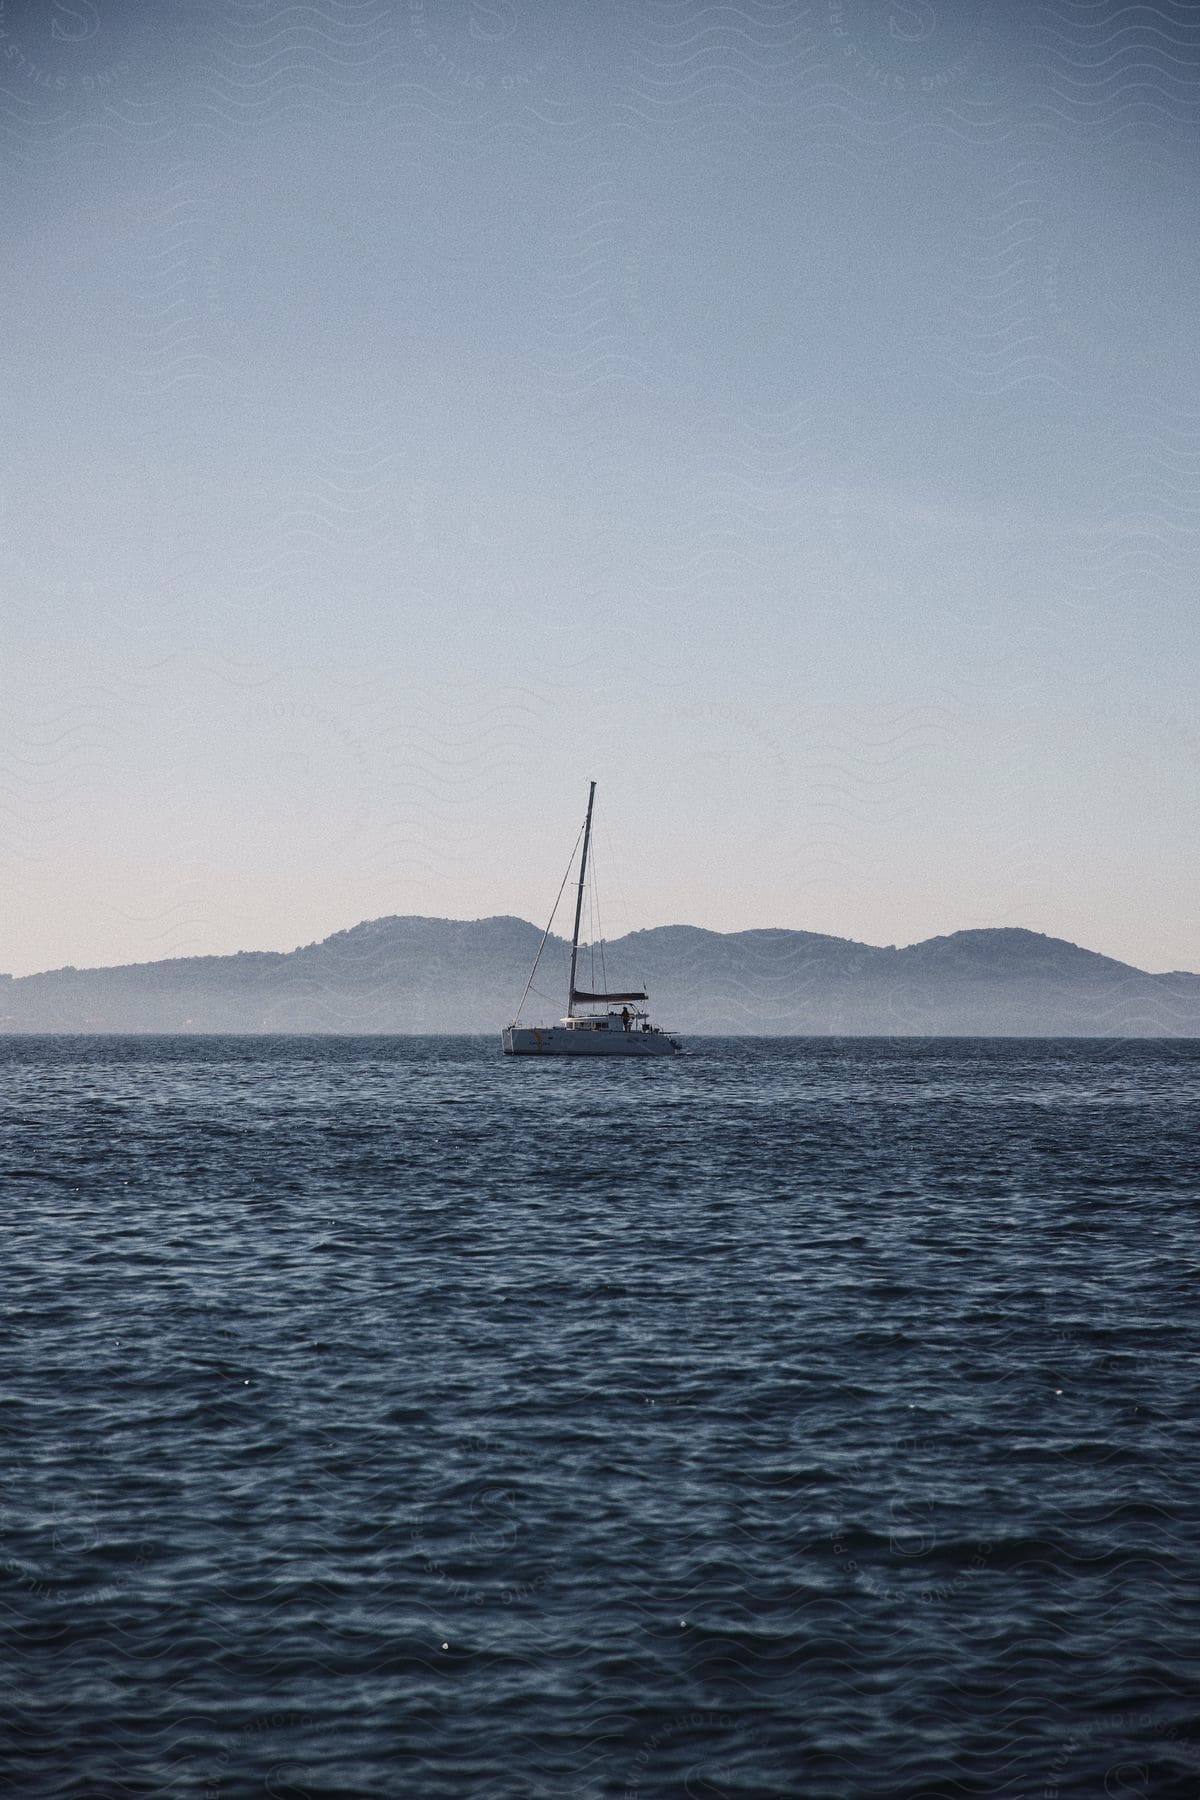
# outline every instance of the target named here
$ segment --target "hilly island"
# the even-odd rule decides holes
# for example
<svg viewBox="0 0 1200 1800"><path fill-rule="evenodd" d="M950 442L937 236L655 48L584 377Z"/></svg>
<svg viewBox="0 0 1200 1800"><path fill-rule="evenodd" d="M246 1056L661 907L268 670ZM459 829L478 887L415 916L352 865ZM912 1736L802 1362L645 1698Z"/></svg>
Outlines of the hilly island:
<svg viewBox="0 0 1200 1800"><path fill-rule="evenodd" d="M725 934L680 924L639 931L604 945L603 978L611 985L643 984L653 996L655 1016L672 1030L693 1034L1200 1037L1200 974L1153 974L1035 931L1011 928L966 930L897 949L796 930L760 929ZM294 951L177 958L133 965L0 977L0 1033L497 1033L513 1016L542 936L537 926L512 916L465 921L416 917L371 920ZM524 1017L552 1019L564 1012L568 945L553 936L547 943ZM581 967L591 967L592 950L581 948ZM603 975L597 946L594 979Z"/></svg>

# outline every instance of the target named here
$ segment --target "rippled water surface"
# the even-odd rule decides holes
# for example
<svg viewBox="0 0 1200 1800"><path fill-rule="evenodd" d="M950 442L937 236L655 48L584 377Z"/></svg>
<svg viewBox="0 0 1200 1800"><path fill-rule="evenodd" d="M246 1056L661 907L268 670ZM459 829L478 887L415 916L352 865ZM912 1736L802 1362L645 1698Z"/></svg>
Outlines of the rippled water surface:
<svg viewBox="0 0 1200 1800"><path fill-rule="evenodd" d="M1200 1452L1196 1387L1200 1044L695 1040L677 1063L511 1062L484 1040L11 1039L0 1042L4 1181L0 1791L21 1796L383 1796L419 1800L821 1796L1194 1796L1200 1793Z"/></svg>

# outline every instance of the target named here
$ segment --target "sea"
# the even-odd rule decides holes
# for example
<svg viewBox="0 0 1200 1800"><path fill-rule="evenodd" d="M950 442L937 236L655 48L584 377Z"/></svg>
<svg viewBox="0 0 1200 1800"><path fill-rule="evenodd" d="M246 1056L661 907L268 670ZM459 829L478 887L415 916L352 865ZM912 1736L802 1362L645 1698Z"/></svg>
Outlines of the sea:
<svg viewBox="0 0 1200 1800"><path fill-rule="evenodd" d="M1162 1800L1200 1795L1200 1042L696 1038L673 1060L506 1060L496 1038L7 1038L0 1041L0 1160L5 1194L0 1294L0 1792L24 1800L374 1796L394 1800L897 1800Z"/></svg>

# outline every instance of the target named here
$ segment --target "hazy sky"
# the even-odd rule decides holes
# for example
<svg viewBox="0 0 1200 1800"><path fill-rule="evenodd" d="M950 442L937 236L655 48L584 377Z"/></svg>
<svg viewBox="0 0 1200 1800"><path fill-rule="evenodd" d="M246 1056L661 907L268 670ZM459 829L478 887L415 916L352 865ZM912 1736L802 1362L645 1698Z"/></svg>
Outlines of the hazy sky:
<svg viewBox="0 0 1200 1800"><path fill-rule="evenodd" d="M963 927L1024 924L1153 968L1200 967L1198 690L1200 6L1120 0L737 0L335 0L120 6L111 0L2 0L0 50L5 282L0 508L3 715L0 719L0 967L16 971L303 943L380 914L523 915L543 923L595 777L606 927L781 925L899 944Z"/></svg>

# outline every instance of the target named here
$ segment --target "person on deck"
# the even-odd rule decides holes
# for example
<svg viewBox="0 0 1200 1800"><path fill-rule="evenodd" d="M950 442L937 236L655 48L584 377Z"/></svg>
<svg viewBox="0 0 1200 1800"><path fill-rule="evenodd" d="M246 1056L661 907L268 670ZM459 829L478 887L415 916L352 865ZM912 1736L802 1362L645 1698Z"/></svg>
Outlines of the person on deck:
<svg viewBox="0 0 1200 1800"><path fill-rule="evenodd" d="M621 1016L623 1024L623 1029L627 1032L630 1028L631 1017L628 1006L623 1006Z"/></svg>

